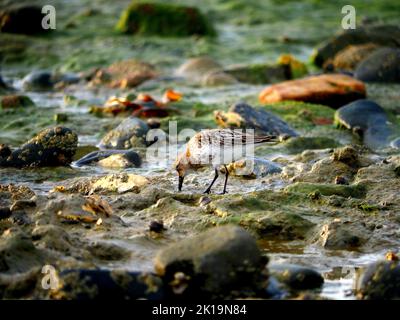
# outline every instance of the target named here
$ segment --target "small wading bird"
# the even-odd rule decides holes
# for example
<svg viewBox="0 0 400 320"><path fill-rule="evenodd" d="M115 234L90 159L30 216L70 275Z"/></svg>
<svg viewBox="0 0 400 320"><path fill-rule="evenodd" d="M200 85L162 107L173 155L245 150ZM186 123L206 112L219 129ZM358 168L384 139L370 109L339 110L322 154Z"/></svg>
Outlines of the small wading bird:
<svg viewBox="0 0 400 320"><path fill-rule="evenodd" d="M215 176L207 188L204 193L210 193L212 187L218 177L218 173L220 166L224 166L225 170L225 180L222 194L226 193L226 189L229 172L226 165L243 157L243 151L247 156L254 151L254 145L269 142L278 142L277 136L265 135L254 135L253 130L249 133L242 130L234 129L213 129L209 130L204 130L194 135L188 142L185 149L177 158L175 162L175 169L178 173L179 180L178 189L181 192L184 178L189 171L194 171L206 166L212 166L215 172Z"/></svg>

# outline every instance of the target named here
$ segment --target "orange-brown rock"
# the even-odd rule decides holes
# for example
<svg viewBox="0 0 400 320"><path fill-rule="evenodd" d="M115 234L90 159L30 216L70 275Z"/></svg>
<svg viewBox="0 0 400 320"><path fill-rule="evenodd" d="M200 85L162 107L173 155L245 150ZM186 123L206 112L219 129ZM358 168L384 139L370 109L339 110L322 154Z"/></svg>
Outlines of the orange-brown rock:
<svg viewBox="0 0 400 320"><path fill-rule="evenodd" d="M366 91L365 86L362 82L343 74L325 74L323 75L313 76L301 79L286 81L272 85L266 88L260 93L259 98L260 102L265 104L289 100L301 101L306 102L322 104L337 108L352 101L366 97Z"/></svg>

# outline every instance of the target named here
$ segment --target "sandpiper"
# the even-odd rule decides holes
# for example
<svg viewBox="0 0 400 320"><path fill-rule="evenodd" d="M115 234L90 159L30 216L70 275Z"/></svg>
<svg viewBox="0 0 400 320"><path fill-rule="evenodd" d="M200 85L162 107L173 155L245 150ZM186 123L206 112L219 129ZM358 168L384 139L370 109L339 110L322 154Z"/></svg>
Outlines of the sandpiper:
<svg viewBox="0 0 400 320"><path fill-rule="evenodd" d="M181 192L184 178L188 172L207 166L213 166L215 173L214 177L210 184L204 192L208 194L218 177L219 169L222 165L225 169L225 180L222 194L226 193L226 189L229 172L226 165L243 157L254 151L254 145L269 142L278 142L277 136L267 135L254 135L253 130L248 130L244 131L240 129L211 129L209 130L203 130L192 137L188 142L184 151L178 155L175 164L175 169L178 173L179 180L178 189Z"/></svg>

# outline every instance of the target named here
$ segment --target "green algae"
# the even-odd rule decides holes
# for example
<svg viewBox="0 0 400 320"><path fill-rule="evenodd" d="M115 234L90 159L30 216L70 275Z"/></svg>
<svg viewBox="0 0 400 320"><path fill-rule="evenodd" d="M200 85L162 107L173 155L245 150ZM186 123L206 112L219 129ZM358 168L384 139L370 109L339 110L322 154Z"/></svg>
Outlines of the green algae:
<svg viewBox="0 0 400 320"><path fill-rule="evenodd" d="M286 191L289 192L301 193L310 194L318 192L322 195L327 196L335 195L340 196L347 198L349 197L360 198L364 197L366 191L365 186L360 184L352 185L343 185L325 184L315 183L297 182L285 188Z"/></svg>
<svg viewBox="0 0 400 320"><path fill-rule="evenodd" d="M120 19L116 27L117 31L130 34L155 35L173 37L196 35L204 35L215 36L215 30L203 14L196 7L188 7L164 3L150 2L142 2L135 0L131 4L122 14Z"/></svg>

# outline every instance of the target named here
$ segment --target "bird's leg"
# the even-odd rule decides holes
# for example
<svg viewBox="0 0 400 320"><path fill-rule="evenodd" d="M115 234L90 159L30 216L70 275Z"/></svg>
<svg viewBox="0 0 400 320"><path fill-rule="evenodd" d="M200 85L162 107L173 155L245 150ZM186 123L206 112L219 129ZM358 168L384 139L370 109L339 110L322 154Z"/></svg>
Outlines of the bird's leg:
<svg viewBox="0 0 400 320"><path fill-rule="evenodd" d="M225 171L225 179L224 186L222 194L225 194L226 192L227 183L229 174L228 170L226 166L227 165L224 165Z"/></svg>
<svg viewBox="0 0 400 320"><path fill-rule="evenodd" d="M211 189L213 185L218 177L218 171L219 170L215 169L215 175L212 181L205 191L204 192L205 194L209 194L211 191Z"/></svg>

